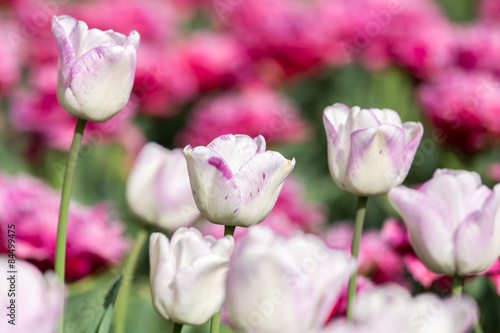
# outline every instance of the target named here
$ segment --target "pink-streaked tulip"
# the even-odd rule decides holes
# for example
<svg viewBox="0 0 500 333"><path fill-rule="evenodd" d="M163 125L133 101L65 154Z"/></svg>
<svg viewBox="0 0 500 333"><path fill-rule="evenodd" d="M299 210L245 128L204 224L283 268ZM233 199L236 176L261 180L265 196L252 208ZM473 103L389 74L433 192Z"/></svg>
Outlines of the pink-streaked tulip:
<svg viewBox="0 0 500 333"><path fill-rule="evenodd" d="M500 196L500 184L492 190L481 184L480 176L474 172L456 170L438 169L430 180L425 183L417 190L401 186L389 191L389 197L393 205L402 217L408 229L412 246L419 259L433 272L450 276L462 276L478 273L485 270L497 260L500 255L500 216L499 212Z"/></svg>
<svg viewBox="0 0 500 333"><path fill-rule="evenodd" d="M5 255L0 255L0 265L4 270L4 275L0 281L0 287L3 292L0 294L0 306L2 307L4 314L0 324L0 332L23 333L29 332L46 333L53 333L56 331L63 308L64 286L52 271L49 271L44 274L36 267L32 264L26 261L19 259L15 259L14 269L9 269L9 257ZM5 273L5 269L15 271L18 273ZM15 279L10 280L11 275ZM8 307L14 307L13 311ZM13 290L11 295L9 289ZM16 301L12 305L11 301ZM12 324L8 322L12 320Z"/></svg>
<svg viewBox="0 0 500 333"><path fill-rule="evenodd" d="M402 332L413 333L466 333L471 329L479 314L479 308L472 298L468 297L441 299L436 294L425 293L412 297L409 291L396 285L387 284L379 288L367 289L359 294L355 306L355 311L356 324L348 323L343 320L338 320L320 333L398 333Z"/></svg>
<svg viewBox="0 0 500 333"><path fill-rule="evenodd" d="M153 233L150 238L149 250L151 270L150 277L153 305L157 312L167 319L181 324L200 325L208 321L210 317L219 311L225 298L226 290L226 281L230 258L234 247L234 241L230 235L217 240L211 236L204 237L196 228L180 228L173 235L170 241L161 233Z"/></svg>
<svg viewBox="0 0 500 333"><path fill-rule="evenodd" d="M186 161L182 149L168 150L155 143L148 143L142 149L129 175L126 193L128 204L132 211L146 222L170 231L173 231L179 227L188 226L200 216L192 195Z"/></svg>
<svg viewBox="0 0 500 333"><path fill-rule="evenodd" d="M327 248L320 238L310 234L297 234L288 239L277 235L265 227L258 226L251 229L238 243L228 273L226 306L230 322L238 332L278 333L283 332L296 333L315 332L323 326L350 275L355 268L354 262L345 252Z"/></svg>
<svg viewBox="0 0 500 333"><path fill-rule="evenodd" d="M64 109L72 116L95 122L106 122L124 108L129 99L134 79L136 63L136 50L139 44L140 36L135 30L131 31L129 37L109 30L104 32L97 29L89 30L86 24L69 16L54 16L52 20L52 30L59 53L59 64L57 94L59 102Z"/></svg>
<svg viewBox="0 0 500 333"><path fill-rule="evenodd" d="M301 183L293 177L289 176L283 186L274 207L266 219L260 225L268 227L276 233L285 237L289 237L298 232L318 233L327 221L327 208L319 203L307 202L303 194L304 189ZM203 234L211 235L217 238L224 235L224 226L207 222L199 228ZM250 228L236 228L233 237L237 240L247 232Z"/></svg>
<svg viewBox="0 0 500 333"><path fill-rule="evenodd" d="M324 109L323 120L327 135L328 153L328 161L331 175L335 183L342 189L354 194L362 196L385 194L392 188L402 183L410 169L414 157L423 134L423 127L421 123L411 122L402 123L398 113L389 109L362 109L356 106L351 109L345 105L337 103Z"/></svg>
<svg viewBox="0 0 500 333"><path fill-rule="evenodd" d="M295 159L288 160L276 151L266 151L266 141L261 135L253 139L246 135L224 135L215 139L207 146L200 146L193 148L188 145L184 150L188 166L192 191L197 207L205 218L210 222L230 226L248 227L262 222L268 215L276 203L279 194L285 180L295 166Z"/></svg>

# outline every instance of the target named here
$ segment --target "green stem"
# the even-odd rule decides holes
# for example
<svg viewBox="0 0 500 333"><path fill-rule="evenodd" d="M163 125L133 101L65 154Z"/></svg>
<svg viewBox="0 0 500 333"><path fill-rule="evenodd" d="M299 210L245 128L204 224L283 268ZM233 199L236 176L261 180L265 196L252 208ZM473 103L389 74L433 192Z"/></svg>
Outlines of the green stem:
<svg viewBox="0 0 500 333"><path fill-rule="evenodd" d="M68 154L65 173L63 181L61 200L58 223L57 236L55 254L55 272L59 279L64 283L65 271L66 242L67 232L67 223L74 175L80 148L84 131L87 121L78 118L76 123L74 135L69 154ZM64 313L61 317L60 322L59 332L63 332Z"/></svg>
<svg viewBox="0 0 500 333"><path fill-rule="evenodd" d="M459 276L453 276L452 278L451 276L451 281L452 295L455 297L459 297L462 295L463 289L464 278Z"/></svg>
<svg viewBox="0 0 500 333"><path fill-rule="evenodd" d="M174 323L173 330L172 332L175 333L181 333L183 326L183 324Z"/></svg>
<svg viewBox="0 0 500 333"><path fill-rule="evenodd" d="M139 232L134 243L134 245L125 263L123 271L124 279L115 304L115 312L114 317L115 321L114 330L115 333L121 333L125 332L128 298L130 291L139 256L144 245L148 238L150 232L147 227L143 227Z"/></svg>
<svg viewBox="0 0 500 333"><path fill-rule="evenodd" d="M231 235L229 236L233 236L234 234L234 232L236 227L234 226L225 226L224 231L224 236Z"/></svg>
<svg viewBox="0 0 500 333"><path fill-rule="evenodd" d="M210 329L210 333L219 333L220 331L220 321L222 308L217 313L212 316Z"/></svg>
<svg viewBox="0 0 500 333"><path fill-rule="evenodd" d="M479 320L479 318L476 318L474 326L474 332L477 333L484 333L480 323Z"/></svg>
<svg viewBox="0 0 500 333"><path fill-rule="evenodd" d="M211 320L210 333L219 333L220 331L220 321L222 308L217 313L212 316ZM224 236L229 236L227 235L233 236L235 231L236 226L225 226L224 231Z"/></svg>
<svg viewBox="0 0 500 333"><path fill-rule="evenodd" d="M360 196L358 198L356 210L355 225L351 249L351 257L357 260L358 259L359 249L360 240L362 232L368 197ZM356 270L352 274L349 280L348 288L347 309L347 321L354 321L354 313L353 315L356 292L357 268L357 262L356 264Z"/></svg>

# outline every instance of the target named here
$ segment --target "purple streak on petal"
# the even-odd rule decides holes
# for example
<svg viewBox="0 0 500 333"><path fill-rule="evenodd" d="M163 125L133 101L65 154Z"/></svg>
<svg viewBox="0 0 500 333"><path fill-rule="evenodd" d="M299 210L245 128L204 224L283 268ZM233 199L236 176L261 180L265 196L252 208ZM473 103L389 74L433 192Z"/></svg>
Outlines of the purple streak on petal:
<svg viewBox="0 0 500 333"><path fill-rule="evenodd" d="M229 180L233 176L231 171L229 168L221 158L215 157L211 157L208 161L208 163L216 168L220 171L221 171L224 177Z"/></svg>
<svg viewBox="0 0 500 333"><path fill-rule="evenodd" d="M266 177L265 173L263 173L263 179L267 178Z"/></svg>

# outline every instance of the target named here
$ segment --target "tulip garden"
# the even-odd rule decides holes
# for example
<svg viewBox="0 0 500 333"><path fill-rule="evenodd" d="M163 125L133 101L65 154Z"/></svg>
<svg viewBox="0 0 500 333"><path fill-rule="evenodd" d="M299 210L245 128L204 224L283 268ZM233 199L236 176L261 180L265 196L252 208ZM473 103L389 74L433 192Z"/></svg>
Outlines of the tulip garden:
<svg viewBox="0 0 500 333"><path fill-rule="evenodd" d="M500 184L500 54L500 0L401 0L12 0L0 2L0 306L0 332L17 333L181 333L469 333L500 332Z"/></svg>

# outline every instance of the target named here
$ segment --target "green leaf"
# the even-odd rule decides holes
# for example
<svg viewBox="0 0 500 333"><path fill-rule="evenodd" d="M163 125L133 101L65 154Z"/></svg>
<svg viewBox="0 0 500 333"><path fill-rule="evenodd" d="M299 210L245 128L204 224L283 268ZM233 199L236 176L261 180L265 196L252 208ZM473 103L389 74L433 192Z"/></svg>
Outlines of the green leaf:
<svg viewBox="0 0 500 333"><path fill-rule="evenodd" d="M93 321L89 328L88 327L87 333L108 333L110 329L114 306L122 280L123 276L124 275L120 275L118 279L112 285L105 296L103 302L99 308L96 313Z"/></svg>

